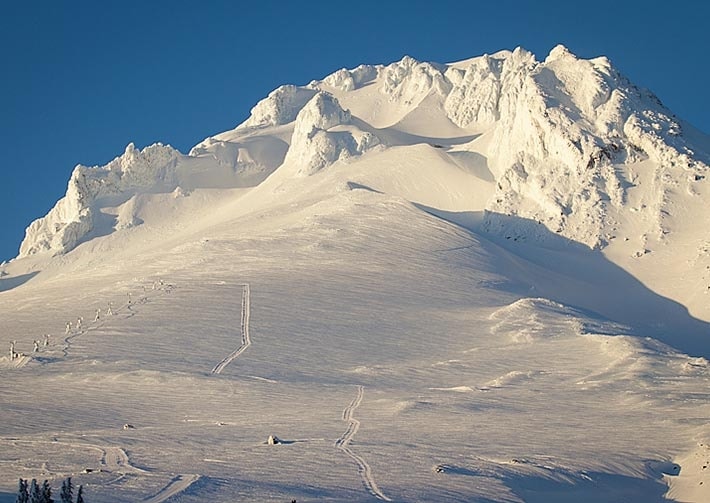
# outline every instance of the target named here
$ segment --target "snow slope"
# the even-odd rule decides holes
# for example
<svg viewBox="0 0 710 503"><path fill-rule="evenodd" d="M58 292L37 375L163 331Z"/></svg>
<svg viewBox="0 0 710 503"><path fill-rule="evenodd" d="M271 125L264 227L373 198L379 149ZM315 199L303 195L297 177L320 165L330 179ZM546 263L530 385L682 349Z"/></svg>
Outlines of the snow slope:
<svg viewBox="0 0 710 503"><path fill-rule="evenodd" d="M204 140L185 156L168 146L132 147L106 167L74 169L65 198L29 227L18 258L2 267L0 323L21 356L0 355L0 496L13 493L17 478L74 478L92 502L183 501L459 501L464 502L635 501L704 501L708 498L709 334L707 239L706 235L708 139L677 118L646 91L637 89L603 58L581 60L559 45L542 63L525 50L505 51L443 66L406 58L393 64L344 69L306 86L282 86L267 96L237 128ZM48 333L49 345L31 350ZM269 434L283 441L268 446Z"/></svg>

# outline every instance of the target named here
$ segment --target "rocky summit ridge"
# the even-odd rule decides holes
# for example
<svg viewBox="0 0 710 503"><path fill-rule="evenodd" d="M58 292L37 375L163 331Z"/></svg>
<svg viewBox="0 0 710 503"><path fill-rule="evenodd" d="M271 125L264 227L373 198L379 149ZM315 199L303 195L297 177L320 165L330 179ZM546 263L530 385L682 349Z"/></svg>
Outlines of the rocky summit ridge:
<svg viewBox="0 0 710 503"><path fill-rule="evenodd" d="M709 138L673 114L651 92L638 88L612 66L607 58L581 59L559 44L542 62L522 47L449 64L421 62L409 57L388 65L362 65L353 69L342 69L304 86L283 85L254 106L249 117L233 130L205 139L186 155L167 145L155 144L138 151L131 143L122 155L102 167L77 166L72 173L65 196L44 216L28 226L19 257L41 253L62 254L71 250L94 233L102 207L122 205L138 194L204 188L254 187L276 172L299 178L313 176L339 162L355 163L367 152L426 144L434 148L454 147L459 157L475 158L485 171L474 170L471 175L490 179L490 190L471 199L486 199L484 207L460 208L485 212L485 229L499 234L535 236L535 231L517 229L521 219L592 248L603 248L616 238L629 213L644 226L638 231L648 239L662 240L672 229L667 222L680 198L692 200L700 197L710 161ZM128 212L114 223L114 231L141 223ZM633 202L629 192L644 184L643 201ZM402 163L407 161L407 149L400 151Z"/></svg>

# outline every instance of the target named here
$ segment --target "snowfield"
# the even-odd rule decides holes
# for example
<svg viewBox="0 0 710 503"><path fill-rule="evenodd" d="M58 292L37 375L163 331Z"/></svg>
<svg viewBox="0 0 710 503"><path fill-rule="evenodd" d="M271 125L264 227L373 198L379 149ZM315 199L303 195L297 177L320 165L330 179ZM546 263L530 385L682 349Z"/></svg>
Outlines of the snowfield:
<svg viewBox="0 0 710 503"><path fill-rule="evenodd" d="M704 502L710 500L710 306L710 245L707 239L709 138L674 116L649 93L636 88L604 58L580 60L559 45L542 63L522 48L442 66L406 58L390 65L342 70L306 86L284 86L269 94L239 127L203 141L186 156L163 144L139 150L132 146L108 166L74 169L66 195L46 216L30 225L18 258L0 268L0 323L5 333L0 368L0 502L13 502L18 477L59 480L71 476L90 502L405 502Z"/></svg>

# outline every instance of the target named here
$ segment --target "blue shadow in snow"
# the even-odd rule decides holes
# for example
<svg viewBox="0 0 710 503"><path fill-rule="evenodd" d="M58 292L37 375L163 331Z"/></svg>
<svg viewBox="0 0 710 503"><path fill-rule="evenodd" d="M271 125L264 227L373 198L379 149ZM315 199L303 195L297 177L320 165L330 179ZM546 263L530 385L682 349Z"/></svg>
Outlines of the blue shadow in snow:
<svg viewBox="0 0 710 503"><path fill-rule="evenodd" d="M13 276L5 278L0 278L0 292L7 291L11 290L20 286L32 279L32 278L38 274L38 272L32 272L27 274L17 276Z"/></svg>
<svg viewBox="0 0 710 503"><path fill-rule="evenodd" d="M515 282L505 287L524 297L543 297L630 327L630 335L654 338L689 355L710 357L710 324L692 316L686 307L651 290L635 277L606 258L601 252L552 232L541 224L525 218L491 213L485 215L481 212L449 212L418 205L423 211L454 224L469 232L497 261L500 273ZM493 217L499 231L492 233L483 231L483 221Z"/></svg>

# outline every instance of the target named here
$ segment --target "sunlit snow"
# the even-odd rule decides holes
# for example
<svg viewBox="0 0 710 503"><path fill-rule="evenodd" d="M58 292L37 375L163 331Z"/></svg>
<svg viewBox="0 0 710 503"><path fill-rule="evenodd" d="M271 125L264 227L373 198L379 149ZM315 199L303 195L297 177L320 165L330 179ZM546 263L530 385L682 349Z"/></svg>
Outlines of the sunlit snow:
<svg viewBox="0 0 710 503"><path fill-rule="evenodd" d="M239 127L200 142L187 155L159 143L141 150L132 145L107 166L74 169L65 195L46 216L30 224L18 258L0 267L0 345L0 502L14 502L18 478L50 479L56 488L66 476L83 486L87 502L411 502L702 502L710 500L710 368L710 259L708 166L710 140L667 110L653 95L632 85L605 57L583 61L559 45L541 62L522 48L445 65L405 58L396 63L341 70L305 86L282 86L265 97Z"/></svg>

